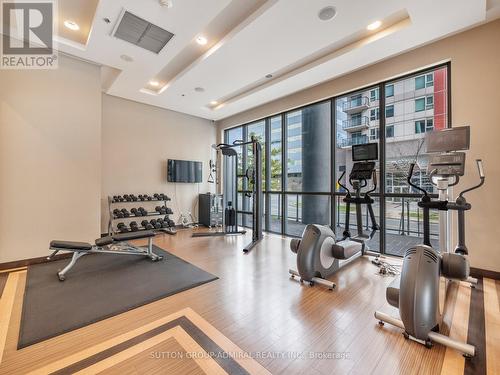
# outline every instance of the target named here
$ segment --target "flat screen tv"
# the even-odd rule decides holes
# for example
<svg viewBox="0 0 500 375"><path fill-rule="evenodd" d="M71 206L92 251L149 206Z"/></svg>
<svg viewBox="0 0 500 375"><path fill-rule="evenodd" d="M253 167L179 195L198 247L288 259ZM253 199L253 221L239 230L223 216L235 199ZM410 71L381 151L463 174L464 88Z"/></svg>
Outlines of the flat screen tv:
<svg viewBox="0 0 500 375"><path fill-rule="evenodd" d="M196 183L202 183L202 162L182 160L178 160L168 159L168 165L167 178L168 182Z"/></svg>

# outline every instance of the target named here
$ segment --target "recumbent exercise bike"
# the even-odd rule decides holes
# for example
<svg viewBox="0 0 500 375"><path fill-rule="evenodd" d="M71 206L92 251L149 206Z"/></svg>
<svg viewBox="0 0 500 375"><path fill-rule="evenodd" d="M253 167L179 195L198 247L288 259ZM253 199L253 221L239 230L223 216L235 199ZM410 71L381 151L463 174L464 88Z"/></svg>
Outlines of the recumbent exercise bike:
<svg viewBox="0 0 500 375"><path fill-rule="evenodd" d="M342 240L337 241L334 232L327 226L315 224L308 224L304 230L301 239L293 239L290 244L291 251L297 254L297 270L288 270L292 278L299 277L301 282L307 281L312 287L315 283L326 286L329 290L333 290L337 284L326 279L334 273L344 265L365 254L368 249L366 242L372 239L375 233L379 228L374 214L372 205L374 201L369 194L377 189L377 183L375 167L375 162L378 158L378 148L377 143L364 144L352 146L352 159L354 163L349 176L349 182L354 190L354 195L341 181L346 172L344 171L337 182L347 193L343 200L346 204L345 223ZM366 204L371 222L371 234L365 234L363 230L363 222L362 208ZM357 232L356 236L352 236L350 230L350 209L352 203L356 208L356 220ZM370 180L373 180L373 188L363 193L361 188L365 188Z"/></svg>

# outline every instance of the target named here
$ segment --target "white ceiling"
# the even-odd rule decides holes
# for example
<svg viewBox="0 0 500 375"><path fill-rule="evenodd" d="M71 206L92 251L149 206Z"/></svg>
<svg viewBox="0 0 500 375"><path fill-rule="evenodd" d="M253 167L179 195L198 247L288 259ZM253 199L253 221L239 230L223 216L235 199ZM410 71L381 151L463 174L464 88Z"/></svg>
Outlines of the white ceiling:
<svg viewBox="0 0 500 375"><path fill-rule="evenodd" d="M173 8L160 7L158 0L100 0L86 46L63 40L59 40L59 50L109 67L103 90L109 94L213 120L218 120L341 75L500 16L498 0L355 0L173 0ZM111 36L112 31L124 9L175 34L173 38L158 55ZM329 5L334 5L339 13L332 21L321 21L318 17L319 9ZM366 26L376 20L383 20L382 28L374 32L367 32ZM206 46L199 46L195 40L198 35L205 35L209 41ZM160 90L155 91L147 84L153 78L161 83ZM121 54L134 58L132 62L122 61ZM209 104L215 99L223 104L214 107ZM203 87L205 92L195 92L196 87ZM266 74L272 74L273 78L265 79ZM103 22L108 17L111 23Z"/></svg>

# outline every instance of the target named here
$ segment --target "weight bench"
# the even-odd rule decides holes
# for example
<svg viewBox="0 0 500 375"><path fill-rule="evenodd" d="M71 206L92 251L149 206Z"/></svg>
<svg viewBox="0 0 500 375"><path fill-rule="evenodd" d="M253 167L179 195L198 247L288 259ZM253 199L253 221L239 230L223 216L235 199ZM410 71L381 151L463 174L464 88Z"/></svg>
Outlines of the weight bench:
<svg viewBox="0 0 500 375"><path fill-rule="evenodd" d="M62 270L58 272L58 277L60 281L64 281L66 277L66 273L71 269L82 256L93 253L97 254L101 253L106 254L133 255L144 256L149 258L154 261L158 261L164 258L154 253L152 246L152 240L155 234L152 230L144 231L118 234L97 239L94 245L83 242L78 242L54 240L50 242L50 248L53 252L46 260L50 260L60 251L72 251L73 255L69 264ZM148 238L148 243L146 247L142 247L131 245L126 241Z"/></svg>

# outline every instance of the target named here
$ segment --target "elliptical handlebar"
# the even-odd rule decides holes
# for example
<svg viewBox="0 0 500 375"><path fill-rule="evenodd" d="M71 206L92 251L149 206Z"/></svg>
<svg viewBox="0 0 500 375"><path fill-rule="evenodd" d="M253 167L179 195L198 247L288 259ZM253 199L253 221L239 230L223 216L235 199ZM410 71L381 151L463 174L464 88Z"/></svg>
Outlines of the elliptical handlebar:
<svg viewBox="0 0 500 375"><path fill-rule="evenodd" d="M429 180L432 185L437 187L438 186L436 182L435 184L433 177L437 174L437 169L433 169L429 174ZM458 175L453 175L453 182L448 182L448 186L451 187L456 185L459 183L460 179ZM448 181L450 178L450 176L448 176Z"/></svg>
<svg viewBox="0 0 500 375"><path fill-rule="evenodd" d="M343 171L343 172L339 178L338 177L337 183L338 183L340 187L344 188L347 192L349 194L350 194L350 190L344 185L341 183L341 179L345 176L346 172L347 171Z"/></svg>
<svg viewBox="0 0 500 375"><path fill-rule="evenodd" d="M482 159L476 159L476 162L480 179L480 182L476 185L470 188L466 189L461 192L460 192L459 196L461 199L464 195L464 194L476 189L480 187L484 184L485 180L484 167L483 169Z"/></svg>
<svg viewBox="0 0 500 375"><path fill-rule="evenodd" d="M424 196L428 196L428 194L426 190L414 184L411 180L412 178L415 165L415 163L411 163L410 165L410 169L409 173L407 177L407 181L410 186L424 194Z"/></svg>
<svg viewBox="0 0 500 375"><path fill-rule="evenodd" d="M372 175L373 184L373 188L365 193L365 196L367 196L371 193L375 191L377 187L377 176L376 171L374 168Z"/></svg>
<svg viewBox="0 0 500 375"><path fill-rule="evenodd" d="M478 170L480 177L480 178L484 183L485 176L482 161L482 159L476 159L476 163L477 163Z"/></svg>

